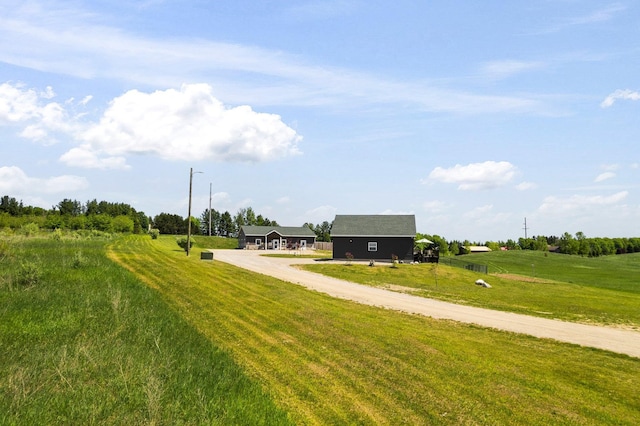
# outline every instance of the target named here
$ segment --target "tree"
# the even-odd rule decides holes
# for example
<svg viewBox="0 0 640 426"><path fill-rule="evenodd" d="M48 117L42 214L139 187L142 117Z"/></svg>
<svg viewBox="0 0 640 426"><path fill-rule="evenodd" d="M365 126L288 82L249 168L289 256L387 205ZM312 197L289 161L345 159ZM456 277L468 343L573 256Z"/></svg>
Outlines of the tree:
<svg viewBox="0 0 640 426"><path fill-rule="evenodd" d="M179 215L166 213L160 213L159 215L155 216L153 221L155 228L159 229L161 234L187 234L186 224L186 220Z"/></svg>
<svg viewBox="0 0 640 426"><path fill-rule="evenodd" d="M76 200L65 199L58 203L57 208L62 216L77 216L82 214L82 206L80 202Z"/></svg>
<svg viewBox="0 0 640 426"><path fill-rule="evenodd" d="M132 233L134 230L134 222L129 216L121 215L116 217L111 220L111 227L113 232L124 233Z"/></svg>
<svg viewBox="0 0 640 426"><path fill-rule="evenodd" d="M220 236L230 237L235 235L236 230L233 219L228 211L225 211L221 216L218 231Z"/></svg>

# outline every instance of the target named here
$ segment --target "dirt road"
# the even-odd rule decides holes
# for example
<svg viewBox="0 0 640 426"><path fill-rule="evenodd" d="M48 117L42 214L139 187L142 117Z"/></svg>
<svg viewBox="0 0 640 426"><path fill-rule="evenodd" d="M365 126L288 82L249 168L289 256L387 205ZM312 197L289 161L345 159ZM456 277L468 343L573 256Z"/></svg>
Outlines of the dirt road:
<svg viewBox="0 0 640 426"><path fill-rule="evenodd" d="M220 261L306 287L336 297L374 306L423 315L438 319L448 319L508 331L603 349L640 358L640 331L626 330L566 322L454 304L357 284L298 269L290 265L304 263L314 263L310 258L279 258L260 256L265 252L248 250L215 250L214 255L215 261Z"/></svg>

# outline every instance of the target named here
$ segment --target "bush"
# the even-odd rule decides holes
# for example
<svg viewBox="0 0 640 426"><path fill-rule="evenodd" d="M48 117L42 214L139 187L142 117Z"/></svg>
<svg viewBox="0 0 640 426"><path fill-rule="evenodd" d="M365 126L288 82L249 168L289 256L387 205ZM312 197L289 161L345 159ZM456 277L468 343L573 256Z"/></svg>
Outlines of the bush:
<svg viewBox="0 0 640 426"><path fill-rule="evenodd" d="M21 233L27 237L35 235L39 232L39 227L36 223L30 222L32 223L25 224L21 226Z"/></svg>
<svg viewBox="0 0 640 426"><path fill-rule="evenodd" d="M62 229L57 228L52 232L51 237L52 239L56 241L60 241L62 238L63 234L61 230Z"/></svg>
<svg viewBox="0 0 640 426"><path fill-rule="evenodd" d="M159 229L155 228L149 231L149 233L152 239L156 239L159 237L160 233Z"/></svg>
<svg viewBox="0 0 640 426"><path fill-rule="evenodd" d="M42 277L42 272L41 268L37 263L29 261L23 261L20 265L15 277L15 282L18 286L25 287L29 287L34 286L39 283Z"/></svg>
<svg viewBox="0 0 640 426"><path fill-rule="evenodd" d="M176 240L178 245L184 250L187 251L187 237L181 237ZM195 245L195 241L192 237L189 242L189 249L190 249Z"/></svg>

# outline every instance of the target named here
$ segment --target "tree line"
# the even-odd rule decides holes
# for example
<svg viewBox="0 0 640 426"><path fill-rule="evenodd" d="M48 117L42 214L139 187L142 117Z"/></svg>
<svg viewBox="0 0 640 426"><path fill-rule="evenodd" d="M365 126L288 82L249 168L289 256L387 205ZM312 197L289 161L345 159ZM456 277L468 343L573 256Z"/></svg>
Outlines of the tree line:
<svg viewBox="0 0 640 426"><path fill-rule="evenodd" d="M566 232L561 237L553 236L537 236L525 238L520 238L516 241L512 239L504 241L471 242L467 240L462 241L456 240L448 241L438 235L418 234L415 240L426 238L433 242L439 249L441 255L452 255L467 254L469 246L488 246L492 251L503 250L524 250L551 251L564 254L594 257L608 255L640 252L640 238L613 238L601 237L589 238L582 232L577 232L574 236Z"/></svg>
<svg viewBox="0 0 640 426"><path fill-rule="evenodd" d="M6 195L0 198L0 228L9 228L16 229L30 223L45 229L94 230L107 232L138 233L146 232L153 227L163 234L185 235L189 226L187 219L177 214L161 213L152 218L125 203L90 200L84 203L66 198L48 209L26 205L12 197ZM620 254L640 252L640 238L589 238L582 232L577 232L574 236L566 232L560 236L537 236L515 240L476 242L454 240L450 241L436 234L416 234L416 240L427 238L437 246L441 256L467 254L469 246L486 246L493 250L527 250L550 251L567 254L594 257L605 255ZM226 237L236 237L242 226L279 226L277 222L255 212L251 206L239 209L233 217L228 211L223 212L205 209L199 217L192 217L191 229L194 234L210 235ZM315 232L317 241L331 241L330 234L333 222L324 221L318 224L308 222L303 225Z"/></svg>
<svg viewBox="0 0 640 426"><path fill-rule="evenodd" d="M139 212L129 204L92 200L83 203L77 200L64 199L49 209L24 205L22 201L6 195L0 198L0 228L7 228L16 229L31 223L45 229L93 230L105 232L138 233L147 232L151 220L143 212Z"/></svg>

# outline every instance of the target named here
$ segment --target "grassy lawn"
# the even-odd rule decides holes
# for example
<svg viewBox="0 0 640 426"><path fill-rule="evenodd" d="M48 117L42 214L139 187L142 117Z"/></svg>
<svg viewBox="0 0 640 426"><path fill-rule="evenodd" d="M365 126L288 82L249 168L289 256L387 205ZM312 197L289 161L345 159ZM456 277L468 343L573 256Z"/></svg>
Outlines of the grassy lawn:
<svg viewBox="0 0 640 426"><path fill-rule="evenodd" d="M109 257L122 264L159 295L217 348L231 357L296 424L540 424L636 424L640 414L640 395L637 391L637 379L640 375L640 360L608 352L446 321L439 321L338 300L294 285L218 262L201 261L197 256L185 257L172 239L132 238L116 240L109 248ZM432 272L427 265L422 265L426 282ZM439 288L448 282L438 269ZM394 273L402 273L413 265L401 265Z"/></svg>
<svg viewBox="0 0 640 426"><path fill-rule="evenodd" d="M85 240L0 237L0 425L87 424L118 424L127 425L150 424L289 424L287 414L275 405L259 384L251 380L230 356L197 330L163 301L160 294L141 283L138 278L106 257L105 248L109 241L103 239Z"/></svg>
<svg viewBox="0 0 640 426"><path fill-rule="evenodd" d="M464 304L577 322L628 326L636 329L640 326L640 254L594 258L585 258L556 254L523 251L491 253L465 256L469 262L490 264L490 271L498 271L486 275L443 264L401 264L392 269L388 263L377 263L374 268L358 262L348 266L343 263L322 263L299 266L307 270L367 285L408 292L417 295ZM493 285L490 290L474 284L479 277Z"/></svg>
<svg viewBox="0 0 640 426"><path fill-rule="evenodd" d="M227 245L228 241L199 241L188 258L171 237L131 237L109 240L0 237L0 424L367 424L542 424L636 424L640 414L640 396L637 391L640 361L626 356L448 321L439 321L339 300L219 262L200 261L199 250ZM402 265L392 273L407 272L410 265Z"/></svg>

